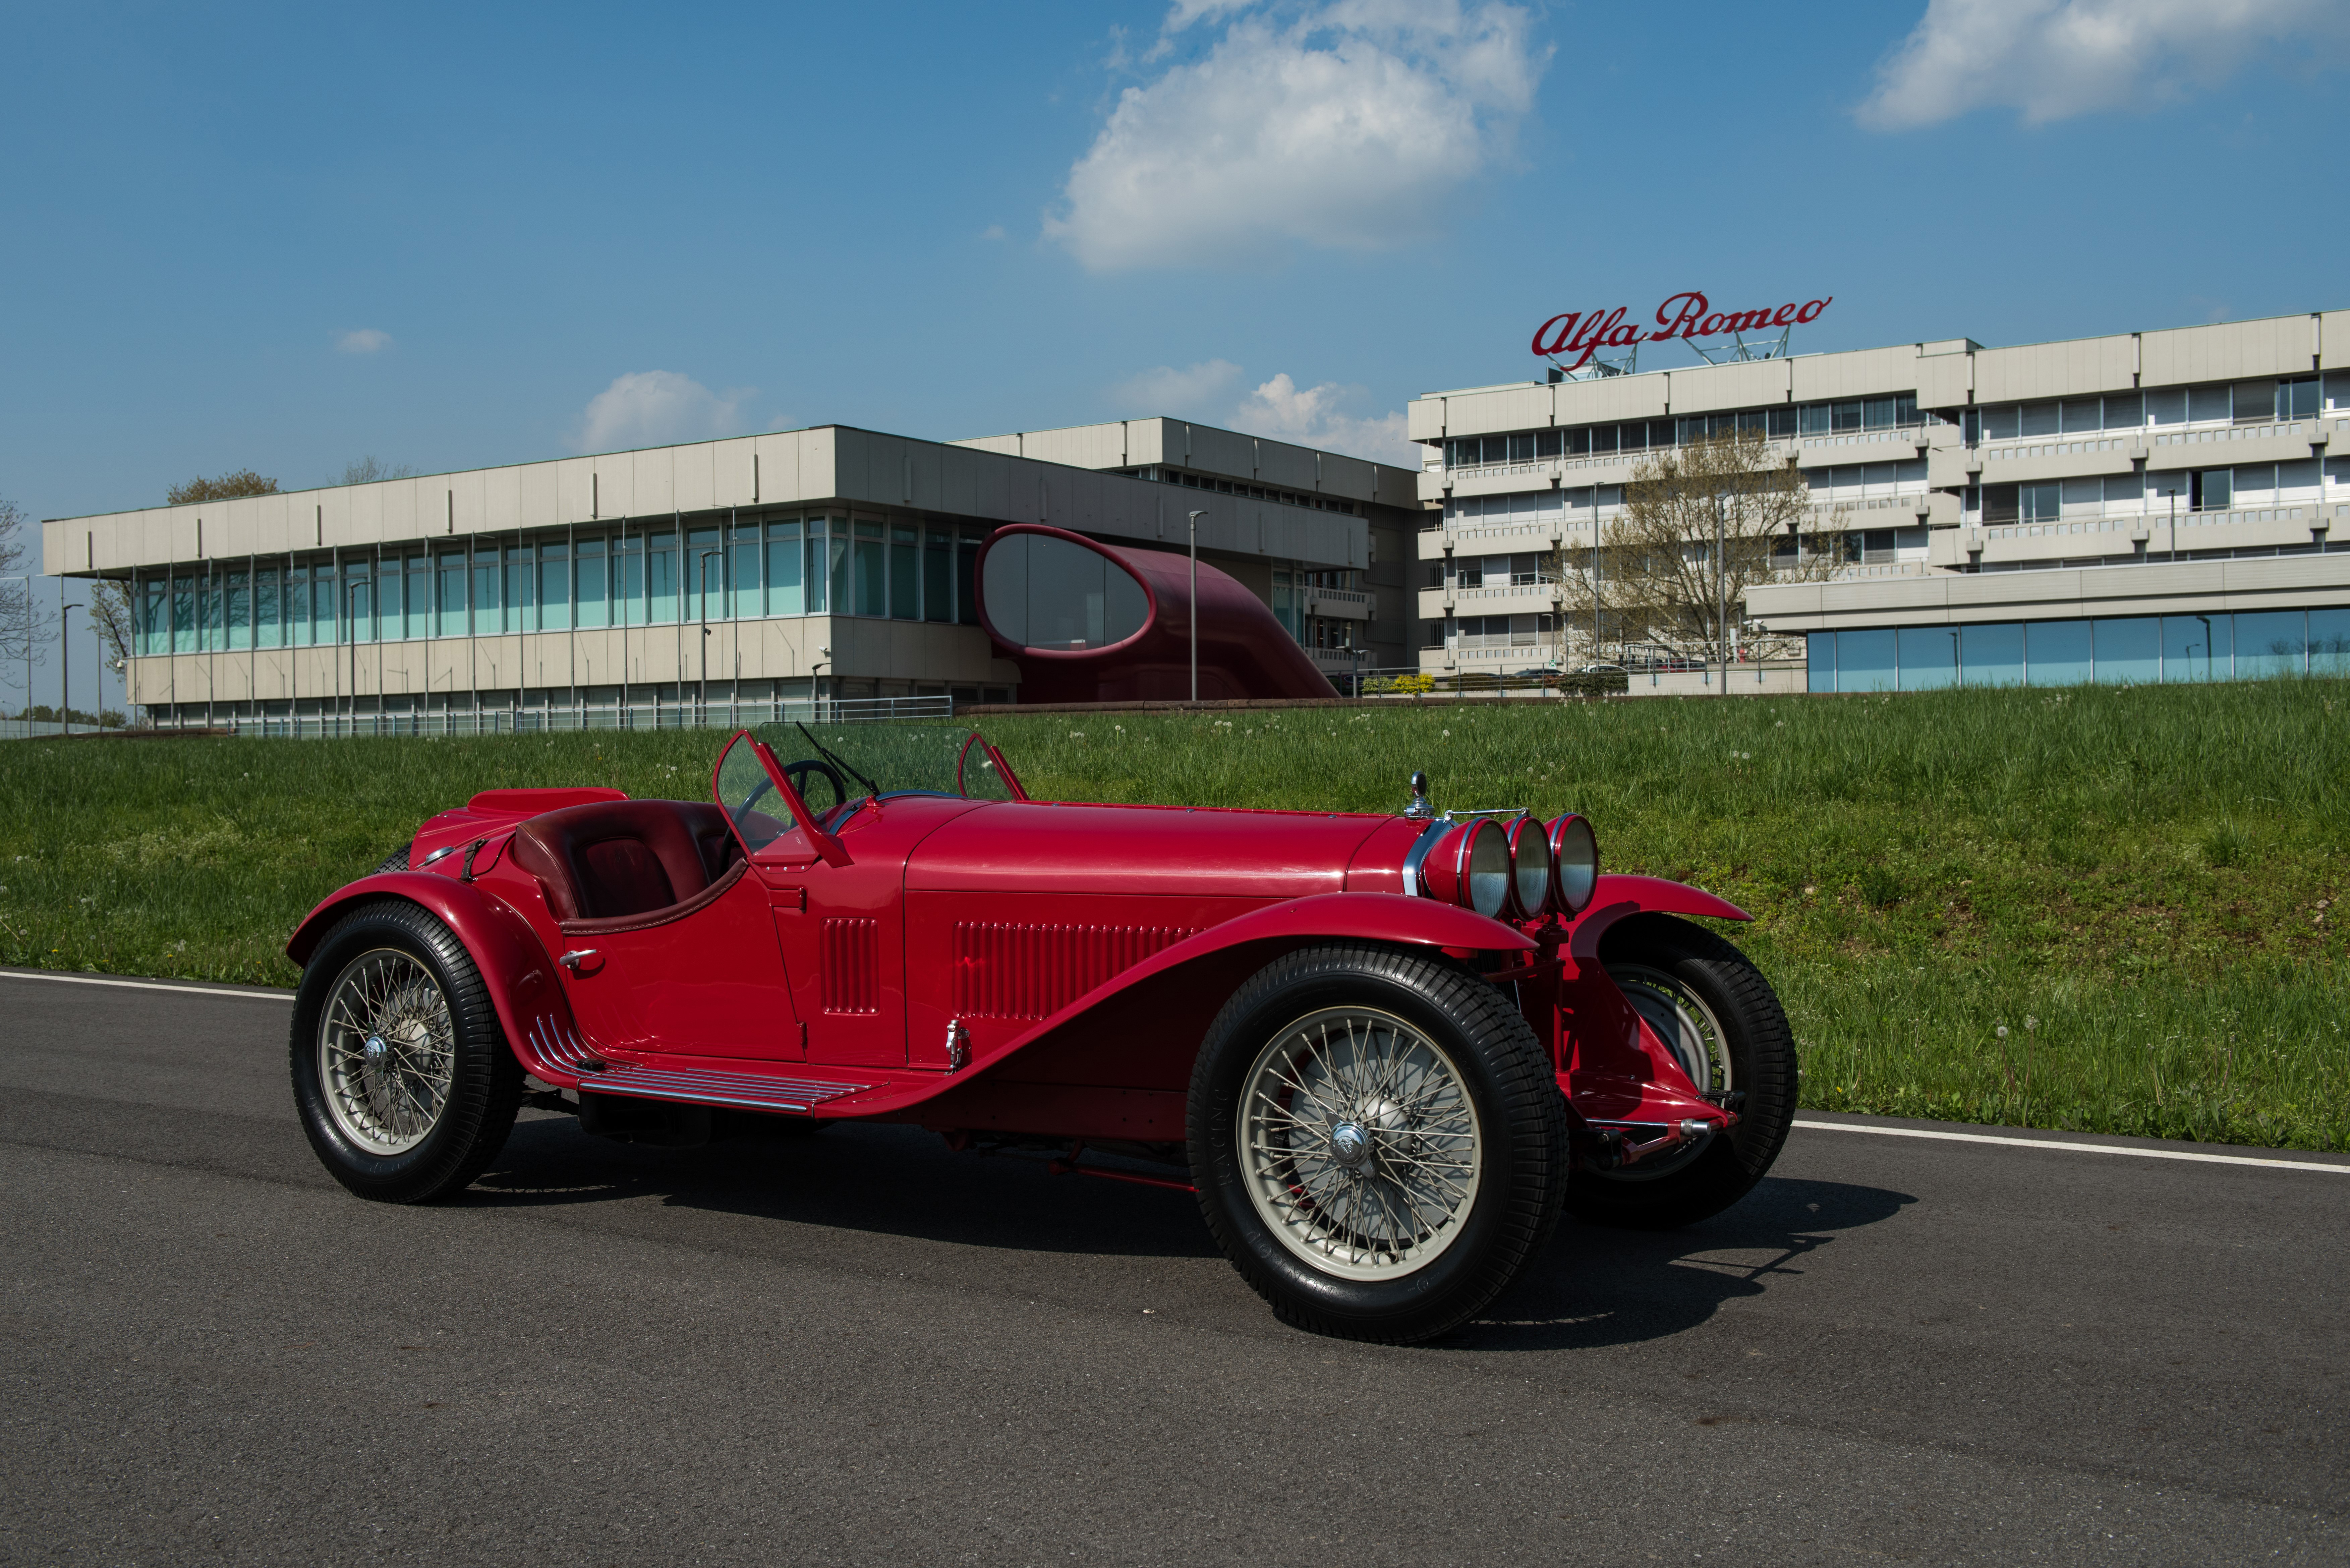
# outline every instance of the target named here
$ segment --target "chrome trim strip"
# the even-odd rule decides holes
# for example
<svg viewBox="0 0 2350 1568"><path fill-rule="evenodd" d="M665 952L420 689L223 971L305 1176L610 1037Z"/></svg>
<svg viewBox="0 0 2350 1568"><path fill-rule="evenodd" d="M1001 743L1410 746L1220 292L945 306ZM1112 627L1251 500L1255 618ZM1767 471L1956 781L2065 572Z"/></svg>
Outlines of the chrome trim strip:
<svg viewBox="0 0 2350 1568"><path fill-rule="evenodd" d="M687 1069L676 1070L637 1067L613 1069L581 1081L580 1091L666 1100L806 1113L828 1101L864 1091L873 1085Z"/></svg>
<svg viewBox="0 0 2350 1568"><path fill-rule="evenodd" d="M1442 834L1440 830L1449 831L1454 825L1445 819L1430 819L1423 826L1420 835L1404 859L1400 874L1406 896L1424 896L1420 876L1420 868L1426 857Z"/></svg>

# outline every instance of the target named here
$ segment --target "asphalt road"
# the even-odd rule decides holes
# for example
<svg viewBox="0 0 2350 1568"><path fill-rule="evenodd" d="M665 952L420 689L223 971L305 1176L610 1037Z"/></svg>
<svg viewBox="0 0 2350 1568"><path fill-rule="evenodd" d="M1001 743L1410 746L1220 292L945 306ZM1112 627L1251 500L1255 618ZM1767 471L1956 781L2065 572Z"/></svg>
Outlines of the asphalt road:
<svg viewBox="0 0 2350 1568"><path fill-rule="evenodd" d="M1682 1234L1645 1237L1565 1225L1552 1251L1490 1318L1443 1345L1399 1350L1333 1343L1282 1328L1211 1247L1190 1198L949 1153L931 1136L879 1127L671 1152L588 1140L568 1117L532 1115L466 1201L422 1210L367 1205L330 1182L298 1134L286 1085L284 1002L0 977L0 1561L14 1563L707 1563L1448 1564L1674 1562L2330 1563L2350 1560L2350 1469L2344 1460L2348 1176L1799 1129L1773 1178L1738 1209Z"/></svg>

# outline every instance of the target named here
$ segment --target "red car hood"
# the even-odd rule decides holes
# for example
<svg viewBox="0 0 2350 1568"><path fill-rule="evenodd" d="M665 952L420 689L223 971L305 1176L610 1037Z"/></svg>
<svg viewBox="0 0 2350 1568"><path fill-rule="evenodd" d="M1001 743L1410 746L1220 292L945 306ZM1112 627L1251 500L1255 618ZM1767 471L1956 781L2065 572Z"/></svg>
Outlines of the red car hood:
<svg viewBox="0 0 2350 1568"><path fill-rule="evenodd" d="M908 859L905 885L909 890L1155 894L1277 899L1344 890L1347 866L1363 842L1391 818L1381 815L1073 804L1002 803L962 814L924 839Z"/></svg>

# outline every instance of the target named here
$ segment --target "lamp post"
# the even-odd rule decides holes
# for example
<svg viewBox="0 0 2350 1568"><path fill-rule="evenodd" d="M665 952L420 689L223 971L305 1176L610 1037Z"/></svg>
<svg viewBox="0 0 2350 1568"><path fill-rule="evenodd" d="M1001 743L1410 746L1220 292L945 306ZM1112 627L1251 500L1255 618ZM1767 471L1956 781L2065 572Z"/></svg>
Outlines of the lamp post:
<svg viewBox="0 0 2350 1568"><path fill-rule="evenodd" d="M84 607L77 603L61 604L60 625L60 693L59 714L64 734L70 735L69 676L69 623L68 619L72 609ZM30 705L28 683L28 710Z"/></svg>
<svg viewBox="0 0 2350 1568"><path fill-rule="evenodd" d="M831 649L827 646L819 649L821 658L811 662L811 716L816 722L822 722L820 671L829 660Z"/></svg>
<svg viewBox="0 0 2350 1568"><path fill-rule="evenodd" d="M697 552L697 570L700 670L697 701L697 724L707 724L707 639L711 632L707 623L707 566L711 557L723 556L722 548L707 548Z"/></svg>
<svg viewBox="0 0 2350 1568"><path fill-rule="evenodd" d="M1198 627L1200 613L1197 593L1197 521L1205 512L1196 510L1189 512L1190 597L1190 674L1191 701L1195 705L1199 700L1198 666Z"/></svg>

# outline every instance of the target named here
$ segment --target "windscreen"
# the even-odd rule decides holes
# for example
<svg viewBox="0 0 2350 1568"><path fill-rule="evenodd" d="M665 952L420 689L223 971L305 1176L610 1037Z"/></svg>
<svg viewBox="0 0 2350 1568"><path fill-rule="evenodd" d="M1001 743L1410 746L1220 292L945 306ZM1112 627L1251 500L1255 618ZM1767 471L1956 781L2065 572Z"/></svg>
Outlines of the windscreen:
<svg viewBox="0 0 2350 1568"><path fill-rule="evenodd" d="M848 725L784 722L759 726L754 732L772 750L812 810L821 813L846 800L902 793L931 793L983 800L1009 800L1015 797L976 732L960 726L873 723Z"/></svg>

